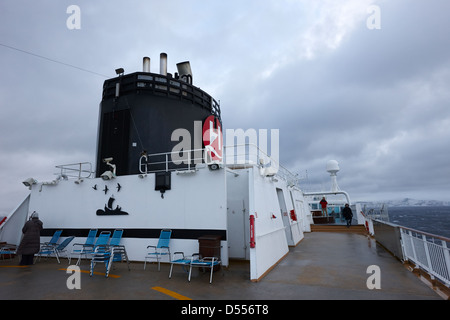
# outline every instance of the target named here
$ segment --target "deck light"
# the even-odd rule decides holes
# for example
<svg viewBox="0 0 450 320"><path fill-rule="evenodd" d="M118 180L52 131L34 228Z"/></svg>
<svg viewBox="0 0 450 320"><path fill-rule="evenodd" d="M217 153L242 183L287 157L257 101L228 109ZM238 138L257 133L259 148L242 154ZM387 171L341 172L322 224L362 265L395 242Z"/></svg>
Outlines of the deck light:
<svg viewBox="0 0 450 320"><path fill-rule="evenodd" d="M114 174L110 171L105 171L101 176L102 179L105 180L110 180L114 178Z"/></svg>
<svg viewBox="0 0 450 320"><path fill-rule="evenodd" d="M25 180L22 183L31 190L32 185L37 184L37 180L36 180L33 178L29 178Z"/></svg>

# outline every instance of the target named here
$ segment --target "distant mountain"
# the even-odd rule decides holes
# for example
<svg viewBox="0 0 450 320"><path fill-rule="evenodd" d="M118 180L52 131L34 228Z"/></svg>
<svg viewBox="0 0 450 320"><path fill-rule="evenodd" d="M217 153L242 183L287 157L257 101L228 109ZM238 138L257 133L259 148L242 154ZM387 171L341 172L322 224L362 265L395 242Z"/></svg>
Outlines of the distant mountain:
<svg viewBox="0 0 450 320"><path fill-rule="evenodd" d="M391 200L372 202L362 202L365 204L369 206L377 207L381 205L381 204L385 204L389 207L397 207L420 206L450 206L450 201L430 200L420 200L408 198L403 198L405 199L397 200Z"/></svg>

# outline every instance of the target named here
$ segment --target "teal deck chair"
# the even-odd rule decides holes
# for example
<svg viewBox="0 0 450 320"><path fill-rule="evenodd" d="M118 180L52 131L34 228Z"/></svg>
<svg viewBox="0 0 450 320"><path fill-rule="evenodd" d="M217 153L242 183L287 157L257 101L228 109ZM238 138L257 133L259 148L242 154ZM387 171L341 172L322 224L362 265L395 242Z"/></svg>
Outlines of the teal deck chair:
<svg viewBox="0 0 450 320"><path fill-rule="evenodd" d="M128 257L126 251L125 246L120 244L121 239L123 234L123 230L115 230L109 244L105 245L100 245L96 247L94 252L92 255L90 271L90 276L92 276L94 268L97 263L104 263L106 270L105 276L108 277L109 273L114 262L126 260L129 271L130 270Z"/></svg>
<svg viewBox="0 0 450 320"><path fill-rule="evenodd" d="M49 242L42 243L42 246L56 246L59 239L61 235L62 231L63 230L56 230Z"/></svg>
<svg viewBox="0 0 450 320"><path fill-rule="evenodd" d="M123 234L123 230L114 230L113 234L110 241L109 246L119 246L120 244L121 239Z"/></svg>
<svg viewBox="0 0 450 320"><path fill-rule="evenodd" d="M171 264L170 269L169 275L169 279L171 279L174 265L181 265L184 271L187 273L190 272L185 268L188 266L189 266L192 260L192 258L190 257L185 257L183 252L175 252L173 255L173 257L170 263ZM178 256L180 257L176 258L178 254Z"/></svg>
<svg viewBox="0 0 450 320"><path fill-rule="evenodd" d="M210 268L210 284L212 283L213 277L213 273L215 268L221 266L221 260L217 257L208 257L202 258L199 253L195 253L190 257L185 257L183 252L175 252L174 255L172 262L171 260L171 265L169 275L169 280L172 276L173 268L174 265L181 265L187 273L186 267L189 266L188 277L188 281L191 282L192 269L193 267L204 268ZM177 259L174 258L177 254L182 256ZM223 268L222 270L222 276L223 274Z"/></svg>
<svg viewBox="0 0 450 320"><path fill-rule="evenodd" d="M0 248L0 255L2 258L3 261L6 255L9 259L13 259L13 258L16 253L17 247L16 245L8 244L3 244Z"/></svg>
<svg viewBox="0 0 450 320"><path fill-rule="evenodd" d="M161 256L168 256L170 261L170 249L169 245L172 231L170 230L161 230L161 231L157 246L153 246L151 245L147 246L147 249L152 248L147 253L144 259L145 260L144 267L144 271L146 268L146 266L147 260L157 259L156 260L158 264L158 271L160 271L160 262Z"/></svg>
<svg viewBox="0 0 450 320"><path fill-rule="evenodd" d="M210 268L210 280L209 282L211 285L213 278L214 267L221 266L221 260L217 257L206 257L202 258L199 254L193 254L192 259L190 262L190 268L189 273L188 280L190 283L192 271L192 267L205 268ZM197 260L193 257L198 256ZM221 268L222 270L222 276L223 274L223 268Z"/></svg>
<svg viewBox="0 0 450 320"><path fill-rule="evenodd" d="M98 231L97 229L91 229L89 232L87 237L85 243L76 243L74 244L72 249L71 256L74 255L78 255L78 259L76 265L80 265L79 264L83 255L87 258L87 255L92 253L93 252L95 247L94 245L96 240L96 236Z"/></svg>
<svg viewBox="0 0 450 320"><path fill-rule="evenodd" d="M47 257L53 254L54 254L58 262L59 263L60 263L59 256L60 258L61 254L66 253L66 248L69 243L76 237L72 236L67 238L62 242L62 243L56 246L52 245L43 245L40 250L40 251L37 255L37 257L41 258L42 255L47 255ZM68 259L70 265L70 256L66 254Z"/></svg>
<svg viewBox="0 0 450 320"><path fill-rule="evenodd" d="M50 241L42 243L41 244L39 251L36 256L35 262L38 259L36 258L42 256L41 252L46 252L48 256L49 255L52 253L54 253L54 249L56 248L57 244L62 232L62 230L59 230L55 231ZM58 264L59 262L59 258L57 258L58 260Z"/></svg>
<svg viewBox="0 0 450 320"><path fill-rule="evenodd" d="M123 234L123 230L115 230L113 234L112 238L109 244L109 248L112 254L112 258L110 262L109 268L111 268L113 262L123 261L124 260L126 261L128 266L128 270L130 270L129 266L129 262L125 246L120 244L121 239Z"/></svg>
<svg viewBox="0 0 450 320"><path fill-rule="evenodd" d="M108 245L110 239L111 233L112 232L106 231L102 231L97 239L93 245L85 245L85 247L89 247L91 248L91 252L94 252L97 247L104 247Z"/></svg>

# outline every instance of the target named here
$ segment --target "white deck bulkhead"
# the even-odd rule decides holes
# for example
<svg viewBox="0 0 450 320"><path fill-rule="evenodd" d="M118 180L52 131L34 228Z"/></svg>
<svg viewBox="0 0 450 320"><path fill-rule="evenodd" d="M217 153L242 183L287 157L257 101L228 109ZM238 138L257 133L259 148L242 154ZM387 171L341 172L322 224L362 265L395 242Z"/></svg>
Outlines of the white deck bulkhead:
<svg viewBox="0 0 450 320"><path fill-rule="evenodd" d="M183 174L171 173L171 190L167 190L162 198L160 191L155 191L155 174L149 174L142 178L137 175L120 176L106 181L100 178L86 179L77 185L73 180L61 180L57 185L37 185L32 188L30 202L30 212L37 211L46 229L81 230L96 229L125 229L122 242L126 247L130 260L143 261L147 245L156 245L160 229L173 229L173 234L170 245L171 252L182 251L188 255L198 252L198 236L207 235L213 232L224 235L221 242L221 257L224 265L228 265L228 255L226 235L227 224L226 215L226 190L224 170L211 171L206 166L193 173ZM115 198L113 208L119 206L126 215L96 215L97 210L104 209L111 197ZM83 243L85 238L76 238L73 243Z"/></svg>

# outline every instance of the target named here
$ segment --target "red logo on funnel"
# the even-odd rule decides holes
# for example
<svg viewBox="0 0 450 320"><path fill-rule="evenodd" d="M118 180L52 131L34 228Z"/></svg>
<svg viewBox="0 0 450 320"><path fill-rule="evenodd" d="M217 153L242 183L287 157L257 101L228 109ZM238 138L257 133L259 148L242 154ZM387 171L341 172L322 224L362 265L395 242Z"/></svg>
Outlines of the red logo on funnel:
<svg viewBox="0 0 450 320"><path fill-rule="evenodd" d="M212 115L205 120L203 127L203 142L205 147L205 151L206 155L205 156L206 162L213 161L218 162L216 161L222 162L223 152L223 141L222 130L221 125L219 119Z"/></svg>

